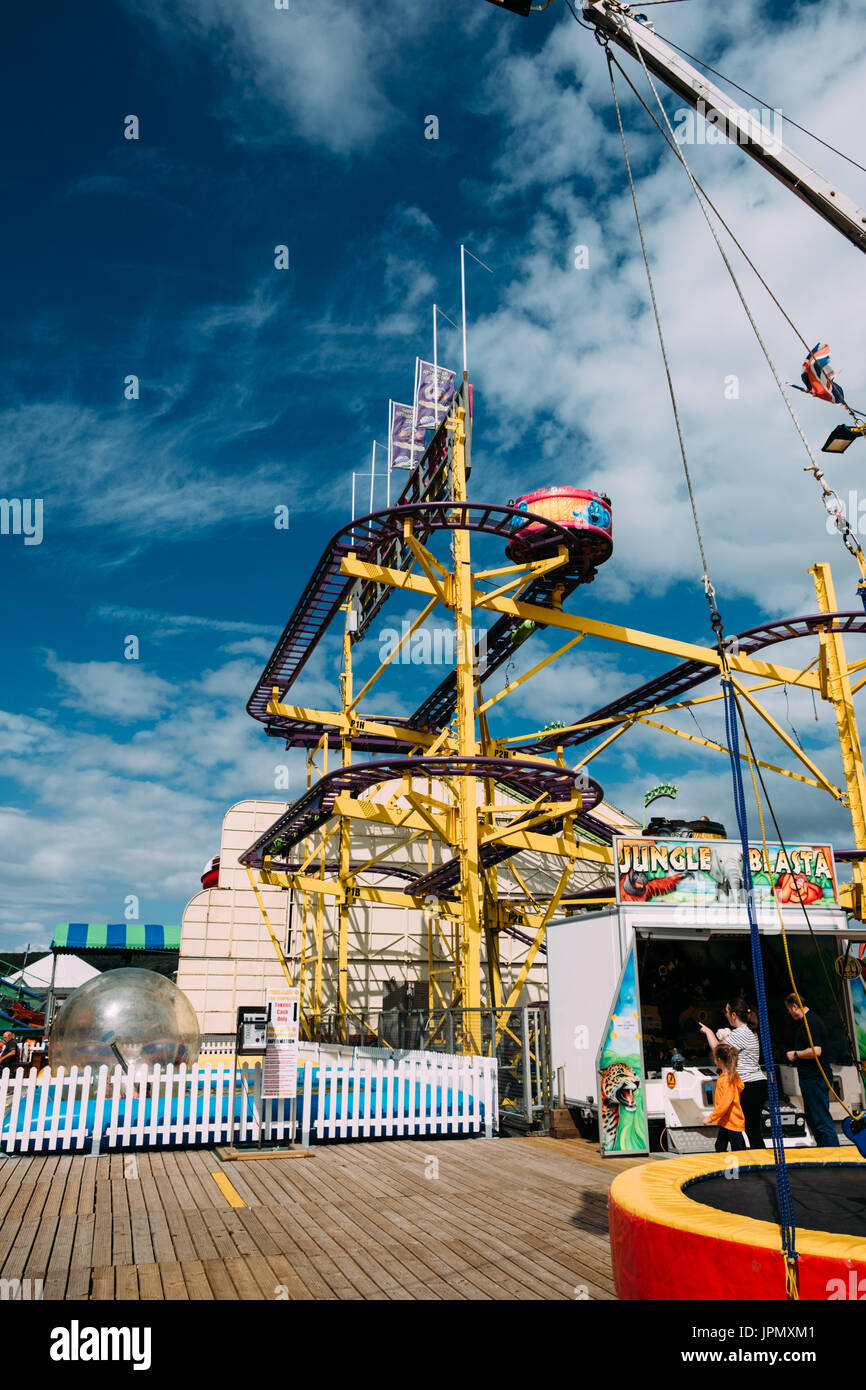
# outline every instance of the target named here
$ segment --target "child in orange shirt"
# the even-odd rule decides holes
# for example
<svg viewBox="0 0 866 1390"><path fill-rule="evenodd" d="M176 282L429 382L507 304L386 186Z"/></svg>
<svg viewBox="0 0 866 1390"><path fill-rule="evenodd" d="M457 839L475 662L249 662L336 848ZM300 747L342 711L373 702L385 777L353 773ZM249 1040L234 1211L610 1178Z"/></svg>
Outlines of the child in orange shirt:
<svg viewBox="0 0 866 1390"><path fill-rule="evenodd" d="M725 1043L719 1043L714 1051L714 1058L719 1075L714 1091L714 1109L704 1123L719 1125L719 1131L715 1146L715 1152L744 1150L746 1146L744 1135L745 1123L740 1097L744 1084L737 1072L738 1050Z"/></svg>

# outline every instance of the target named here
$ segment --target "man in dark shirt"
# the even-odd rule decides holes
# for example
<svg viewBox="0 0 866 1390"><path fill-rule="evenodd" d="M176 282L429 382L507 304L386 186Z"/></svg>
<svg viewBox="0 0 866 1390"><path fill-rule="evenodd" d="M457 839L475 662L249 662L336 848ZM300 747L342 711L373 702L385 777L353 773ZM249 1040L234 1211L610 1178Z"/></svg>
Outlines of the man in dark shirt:
<svg viewBox="0 0 866 1390"><path fill-rule="evenodd" d="M14 1070L18 1064L18 1048L14 1036L11 1032L5 1031L0 1042L0 1071L7 1069Z"/></svg>
<svg viewBox="0 0 866 1390"><path fill-rule="evenodd" d="M794 1035L794 1048L787 1053L787 1059L796 1066L806 1121L819 1147L836 1147L840 1143L829 1109L829 1091L816 1059L821 1057L821 1065L826 1073L830 1067L826 1051L827 1041L827 1030L822 1020L804 1001L798 1002L796 994L791 993L785 1000L786 1008L796 1025ZM805 1015L807 1019L809 1032L807 1033Z"/></svg>

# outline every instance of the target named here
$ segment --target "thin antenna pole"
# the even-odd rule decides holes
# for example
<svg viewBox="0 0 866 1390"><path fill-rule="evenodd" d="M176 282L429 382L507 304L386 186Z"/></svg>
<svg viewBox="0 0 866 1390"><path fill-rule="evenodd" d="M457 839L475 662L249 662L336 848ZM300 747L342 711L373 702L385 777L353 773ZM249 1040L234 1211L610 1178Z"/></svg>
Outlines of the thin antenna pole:
<svg viewBox="0 0 866 1390"><path fill-rule="evenodd" d="M438 360L437 337L437 307L434 302L433 309L433 351L434 373L434 431L438 426L439 422L438 417L439 413L438 404Z"/></svg>
<svg viewBox="0 0 866 1390"><path fill-rule="evenodd" d="M461 243L461 286L462 320L463 360L464 379L468 379L467 321L466 316L466 293L465 270L465 248Z"/></svg>
<svg viewBox="0 0 866 1390"><path fill-rule="evenodd" d="M417 436L418 397L420 382L420 359L416 357L413 403L412 430L412 436L410 457L411 461L411 470L414 470L415 464L416 434Z"/></svg>

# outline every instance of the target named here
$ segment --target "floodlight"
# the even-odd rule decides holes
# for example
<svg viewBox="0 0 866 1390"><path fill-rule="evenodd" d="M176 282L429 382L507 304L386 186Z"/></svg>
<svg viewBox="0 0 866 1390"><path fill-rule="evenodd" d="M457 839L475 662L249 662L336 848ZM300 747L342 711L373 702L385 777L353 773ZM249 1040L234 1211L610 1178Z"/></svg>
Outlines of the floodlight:
<svg viewBox="0 0 866 1390"><path fill-rule="evenodd" d="M489 0L490 3L498 4L500 8L527 18L532 8L532 0Z"/></svg>
<svg viewBox="0 0 866 1390"><path fill-rule="evenodd" d="M856 438L863 434L863 430L842 424L834 429L822 447L822 452L833 453L843 453Z"/></svg>

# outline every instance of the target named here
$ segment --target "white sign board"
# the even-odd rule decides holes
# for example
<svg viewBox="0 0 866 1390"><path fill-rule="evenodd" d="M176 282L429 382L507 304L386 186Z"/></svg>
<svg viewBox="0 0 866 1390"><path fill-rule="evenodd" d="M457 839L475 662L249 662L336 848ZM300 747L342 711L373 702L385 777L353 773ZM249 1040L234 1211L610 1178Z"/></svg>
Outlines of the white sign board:
<svg viewBox="0 0 866 1390"><path fill-rule="evenodd" d="M268 991L267 998L269 1011L266 1048L263 1067L263 1098L287 1097L294 1098L297 1092L300 987Z"/></svg>

